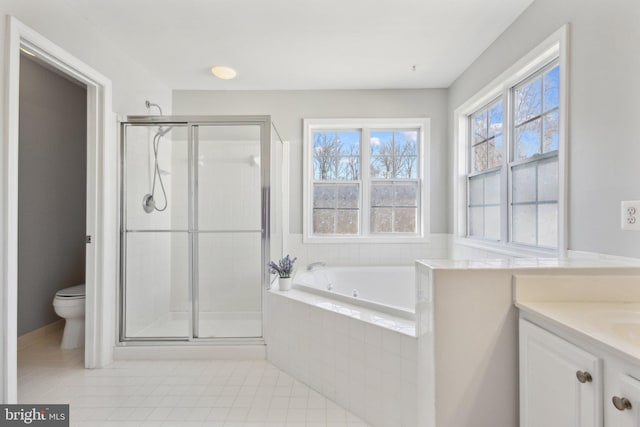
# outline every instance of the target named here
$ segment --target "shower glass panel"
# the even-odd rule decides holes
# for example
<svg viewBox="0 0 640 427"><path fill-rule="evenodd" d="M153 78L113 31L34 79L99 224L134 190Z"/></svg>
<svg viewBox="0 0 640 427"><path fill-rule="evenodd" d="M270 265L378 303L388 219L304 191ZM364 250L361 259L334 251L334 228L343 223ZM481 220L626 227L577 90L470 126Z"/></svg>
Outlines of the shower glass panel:
<svg viewBox="0 0 640 427"><path fill-rule="evenodd" d="M261 315L262 304L261 273L262 212L261 205L261 150L259 126L199 126L194 129L195 145L198 161L196 166L197 186L197 203L196 214L198 255L198 271L195 293L198 304L194 320L194 332L196 337L258 337L262 336Z"/></svg>
<svg viewBox="0 0 640 427"><path fill-rule="evenodd" d="M122 156L120 328L120 341L180 341L249 339L262 337L262 296L268 280L267 264L269 257L269 197L270 121L269 116L229 117L138 116L128 118L121 126Z"/></svg>
<svg viewBox="0 0 640 427"><path fill-rule="evenodd" d="M128 337L135 338L169 337L184 338L189 337L189 294L187 286L171 286L176 280L185 284L188 280L188 235L183 232L140 232L126 234L127 257L134 262L126 262L126 275L127 283L136 285L126 287L125 299L126 303L125 327Z"/></svg>
<svg viewBox="0 0 640 427"><path fill-rule="evenodd" d="M175 283L188 283L189 277L188 246L188 175L186 166L188 158L187 129L185 125L172 124L163 126L128 125L124 127L124 178L123 205L126 213L123 217L123 251L126 255L123 264L123 281L131 286L125 286L122 295L122 323L128 338L147 338L160 337L185 339L190 335L189 316L189 286L175 286ZM145 196L152 193L156 209L149 213L144 210L143 201Z"/></svg>

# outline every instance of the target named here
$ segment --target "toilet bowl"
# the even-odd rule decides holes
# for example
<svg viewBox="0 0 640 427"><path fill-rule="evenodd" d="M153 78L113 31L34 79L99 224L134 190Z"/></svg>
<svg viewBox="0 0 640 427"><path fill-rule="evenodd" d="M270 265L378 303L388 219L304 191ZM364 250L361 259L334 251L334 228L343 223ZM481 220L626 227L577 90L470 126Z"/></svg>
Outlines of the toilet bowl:
<svg viewBox="0 0 640 427"><path fill-rule="evenodd" d="M63 289L57 292L53 301L53 306L56 314L65 319L65 324L61 346L62 349L71 349L80 347L84 344L85 326L85 285L81 284Z"/></svg>

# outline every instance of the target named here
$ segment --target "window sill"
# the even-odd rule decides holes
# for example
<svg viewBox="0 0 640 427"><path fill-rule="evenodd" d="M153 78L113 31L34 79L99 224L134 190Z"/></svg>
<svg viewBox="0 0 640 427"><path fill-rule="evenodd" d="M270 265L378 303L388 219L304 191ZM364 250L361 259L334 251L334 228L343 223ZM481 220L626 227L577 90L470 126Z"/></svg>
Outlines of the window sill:
<svg viewBox="0 0 640 427"><path fill-rule="evenodd" d="M561 257L559 250L534 248L502 243L485 241L466 237L454 236L452 242L453 244L462 246L494 253L498 255L520 258L525 258L556 257Z"/></svg>

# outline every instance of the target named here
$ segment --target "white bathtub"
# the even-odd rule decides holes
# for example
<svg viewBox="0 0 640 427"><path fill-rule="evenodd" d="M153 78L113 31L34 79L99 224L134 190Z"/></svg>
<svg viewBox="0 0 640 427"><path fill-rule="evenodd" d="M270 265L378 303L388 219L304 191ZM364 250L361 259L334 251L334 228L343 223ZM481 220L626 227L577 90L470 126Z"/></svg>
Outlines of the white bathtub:
<svg viewBox="0 0 640 427"><path fill-rule="evenodd" d="M293 278L293 288L352 304L362 306L373 310L409 319L415 319L415 267L382 266L352 267L319 267L311 271L300 272Z"/></svg>

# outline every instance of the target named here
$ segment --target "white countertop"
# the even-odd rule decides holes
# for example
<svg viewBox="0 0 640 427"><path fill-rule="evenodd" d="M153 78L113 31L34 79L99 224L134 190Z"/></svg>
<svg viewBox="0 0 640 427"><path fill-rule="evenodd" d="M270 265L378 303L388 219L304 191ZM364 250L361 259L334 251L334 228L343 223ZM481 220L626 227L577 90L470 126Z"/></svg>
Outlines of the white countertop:
<svg viewBox="0 0 640 427"><path fill-rule="evenodd" d="M635 268L640 267L640 261L636 260L611 258L549 258L519 258L497 259L466 259L462 260L448 259L427 259L417 260L417 262L435 270L443 269L452 270L502 269L548 269L563 268L567 269L616 268L624 267Z"/></svg>
<svg viewBox="0 0 640 427"><path fill-rule="evenodd" d="M629 360L635 364L640 364L640 275L591 274L587 275L517 275L513 275L513 290L514 304L528 317L536 318L557 329L577 335L606 350Z"/></svg>
<svg viewBox="0 0 640 427"><path fill-rule="evenodd" d="M640 302L517 302L516 306L524 312L538 316L552 322L557 326L600 344L610 351L626 358L631 358L633 362L640 363Z"/></svg>

